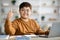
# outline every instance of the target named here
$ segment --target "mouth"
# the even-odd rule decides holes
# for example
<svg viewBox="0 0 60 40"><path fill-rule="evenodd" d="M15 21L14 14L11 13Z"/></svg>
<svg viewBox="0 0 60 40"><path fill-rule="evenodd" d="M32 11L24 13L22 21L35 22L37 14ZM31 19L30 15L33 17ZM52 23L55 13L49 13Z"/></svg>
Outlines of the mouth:
<svg viewBox="0 0 60 40"><path fill-rule="evenodd" d="M28 14L23 14L24 16L28 16Z"/></svg>

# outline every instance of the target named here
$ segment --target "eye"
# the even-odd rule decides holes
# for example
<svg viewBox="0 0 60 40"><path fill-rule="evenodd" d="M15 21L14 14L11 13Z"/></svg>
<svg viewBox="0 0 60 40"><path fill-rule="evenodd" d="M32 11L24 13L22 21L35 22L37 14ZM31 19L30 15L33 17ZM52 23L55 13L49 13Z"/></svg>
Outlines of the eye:
<svg viewBox="0 0 60 40"><path fill-rule="evenodd" d="M24 9L21 9L21 11L24 11Z"/></svg>

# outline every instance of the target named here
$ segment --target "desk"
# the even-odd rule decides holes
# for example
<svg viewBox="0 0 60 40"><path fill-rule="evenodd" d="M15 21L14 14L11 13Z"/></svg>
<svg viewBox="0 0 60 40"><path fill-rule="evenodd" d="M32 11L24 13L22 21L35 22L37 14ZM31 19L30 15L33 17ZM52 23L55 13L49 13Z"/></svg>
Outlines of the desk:
<svg viewBox="0 0 60 40"><path fill-rule="evenodd" d="M60 37L49 38L45 38L39 37L37 38L32 38L29 40L60 40Z"/></svg>
<svg viewBox="0 0 60 40"><path fill-rule="evenodd" d="M60 40L60 37L58 37L48 38L36 37L31 37L30 40ZM16 36L10 36L9 40L15 40Z"/></svg>

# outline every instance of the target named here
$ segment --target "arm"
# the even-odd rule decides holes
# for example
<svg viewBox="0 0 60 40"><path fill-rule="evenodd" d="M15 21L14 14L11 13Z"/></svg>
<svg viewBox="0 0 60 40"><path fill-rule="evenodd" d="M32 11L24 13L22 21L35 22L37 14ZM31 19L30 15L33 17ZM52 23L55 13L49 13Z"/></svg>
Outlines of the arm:
<svg viewBox="0 0 60 40"><path fill-rule="evenodd" d="M36 34L39 35L48 35L49 33L48 29L47 31L43 31L36 21L34 21L36 29Z"/></svg>
<svg viewBox="0 0 60 40"><path fill-rule="evenodd" d="M15 21L12 22L8 19L6 19L5 24L5 30L6 34L10 35L14 35L16 31L16 27L17 25Z"/></svg>
<svg viewBox="0 0 60 40"><path fill-rule="evenodd" d="M36 29L37 27L36 34L39 35L45 35L45 31L42 30L40 26L36 23Z"/></svg>

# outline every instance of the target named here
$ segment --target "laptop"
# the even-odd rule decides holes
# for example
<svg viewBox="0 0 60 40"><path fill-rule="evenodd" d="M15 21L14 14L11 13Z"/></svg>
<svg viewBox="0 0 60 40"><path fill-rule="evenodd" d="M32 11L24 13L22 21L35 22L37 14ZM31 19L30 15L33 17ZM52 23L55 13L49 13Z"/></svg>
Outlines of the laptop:
<svg viewBox="0 0 60 40"><path fill-rule="evenodd" d="M39 35L39 37L49 38L54 37L60 37L60 22L55 22L51 25L53 26L49 28L50 31L48 35Z"/></svg>
<svg viewBox="0 0 60 40"><path fill-rule="evenodd" d="M60 37L60 22L55 22L52 24L52 28L51 26L50 31L48 37Z"/></svg>

